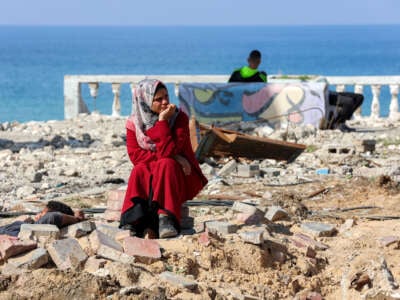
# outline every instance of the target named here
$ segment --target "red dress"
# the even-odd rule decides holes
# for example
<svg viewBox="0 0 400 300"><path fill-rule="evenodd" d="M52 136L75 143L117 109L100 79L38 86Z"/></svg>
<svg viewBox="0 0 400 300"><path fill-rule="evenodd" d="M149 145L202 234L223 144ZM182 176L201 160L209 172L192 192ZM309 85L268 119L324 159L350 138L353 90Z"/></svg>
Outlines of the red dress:
<svg viewBox="0 0 400 300"><path fill-rule="evenodd" d="M170 129L168 121L157 121L153 127L146 131L146 135L151 138L156 145L156 151L146 150L140 147L137 141L135 132L127 128L127 149L130 159L134 166L131 172L125 197L122 209L122 214L134 206L132 199L136 197L148 200L150 196L150 184L152 187L152 200L158 203L159 210L166 212L175 216L178 222L180 222L181 205L187 200L192 200L208 181L202 173L191 146L187 115L181 111L176 118L173 128ZM186 158L191 166L191 173L185 177L181 166L173 157L178 154Z"/></svg>

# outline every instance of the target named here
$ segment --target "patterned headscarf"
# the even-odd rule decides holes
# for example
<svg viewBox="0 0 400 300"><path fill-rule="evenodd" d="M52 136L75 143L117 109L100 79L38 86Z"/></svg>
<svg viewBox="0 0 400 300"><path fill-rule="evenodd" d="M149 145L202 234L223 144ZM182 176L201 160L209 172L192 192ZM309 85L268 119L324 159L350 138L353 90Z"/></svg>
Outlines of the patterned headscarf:
<svg viewBox="0 0 400 300"><path fill-rule="evenodd" d="M158 114L152 111L151 108L156 89L159 84L164 84L160 81L155 79L145 79L140 81L136 87L133 91L132 103L133 109L133 113L128 119L125 127L136 132L136 136L139 146L144 149L147 150L155 151L155 143L144 133L149 129L154 126L158 119ZM171 128L172 127L176 118L177 114L176 112L173 117L169 120L169 124Z"/></svg>

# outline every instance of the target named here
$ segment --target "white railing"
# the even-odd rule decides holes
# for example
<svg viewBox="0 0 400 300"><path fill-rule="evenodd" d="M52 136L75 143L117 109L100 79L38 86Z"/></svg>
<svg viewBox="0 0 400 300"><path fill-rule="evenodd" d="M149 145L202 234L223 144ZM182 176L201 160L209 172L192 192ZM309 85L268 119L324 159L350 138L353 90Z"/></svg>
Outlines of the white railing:
<svg viewBox="0 0 400 300"><path fill-rule="evenodd" d="M179 84L185 82L206 82L225 83L229 80L229 75L66 75L64 78L64 117L67 119L75 117L82 113L88 113L89 111L81 95L81 84L88 84L91 96L96 99L99 84L110 83L114 97L112 105L112 116L119 116L121 111L120 96L121 84L129 84L132 91L136 83L146 78L156 78L168 84L174 84L176 95L178 92ZM380 118L380 94L382 86L389 86L391 97L388 118L398 120L400 117L398 100L398 96L400 83L400 76L325 76L324 79L332 86L336 86L336 91L340 92L345 90L347 86L352 86L355 93L364 94L364 87L369 87L372 93L371 110L371 118ZM272 75L268 77L268 82L286 82L292 78L301 78L302 76L293 75L284 77L276 75ZM361 117L361 109L354 113L356 117Z"/></svg>

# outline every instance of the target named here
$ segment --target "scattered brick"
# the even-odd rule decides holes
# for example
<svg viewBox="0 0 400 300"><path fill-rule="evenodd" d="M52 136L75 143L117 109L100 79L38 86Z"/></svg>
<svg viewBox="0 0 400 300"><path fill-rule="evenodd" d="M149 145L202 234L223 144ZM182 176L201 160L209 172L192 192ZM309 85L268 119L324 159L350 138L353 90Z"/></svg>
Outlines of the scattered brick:
<svg viewBox="0 0 400 300"><path fill-rule="evenodd" d="M34 270L39 268L47 264L49 260L49 256L47 250L43 248L38 248L18 257L9 259L6 265L3 267L2 272L3 275L12 275L21 274L25 270Z"/></svg>
<svg viewBox="0 0 400 300"><path fill-rule="evenodd" d="M48 224L22 224L21 227L18 237L22 240L29 240L40 241L38 240L44 241L42 240L51 241L57 239L59 239L60 235L60 231L56 225Z"/></svg>
<svg viewBox="0 0 400 300"><path fill-rule="evenodd" d="M50 243L47 249L49 253L51 258L56 265L58 269L62 270L71 269L75 269L79 268L83 266L88 257L81 247L77 240L72 238L67 238L67 239L52 241L54 242Z"/></svg>
<svg viewBox="0 0 400 300"><path fill-rule="evenodd" d="M123 250L122 246L116 241L111 237L107 235L100 231L101 230L95 229L89 236L89 240L91 244L91 247L96 253L100 247L104 246L108 248L114 249L120 252L124 251Z"/></svg>
<svg viewBox="0 0 400 300"><path fill-rule="evenodd" d="M264 231L265 230L257 230L255 231L247 231L239 233L239 235L244 242L245 240L245 242L257 245L261 245L264 241L263 237Z"/></svg>
<svg viewBox="0 0 400 300"><path fill-rule="evenodd" d="M6 235L0 235L0 259L2 260L6 260L11 257L15 256L19 254L24 253L36 248L38 244L34 241L27 240L25 241L18 240L17 238Z"/></svg>
<svg viewBox="0 0 400 300"><path fill-rule="evenodd" d="M218 221L208 221L210 222L206 222L206 227L210 233L218 234L222 234L222 235L234 233L238 230L237 225L226 222Z"/></svg>
<svg viewBox="0 0 400 300"><path fill-rule="evenodd" d="M65 237L66 236L76 238L86 235L93 231L96 227L95 223L91 221L85 221L70 225L61 229L60 234Z"/></svg>
<svg viewBox="0 0 400 300"><path fill-rule="evenodd" d="M301 223L301 229L317 237L328 236L333 236L336 232L336 227L330 224L312 222Z"/></svg>
<svg viewBox="0 0 400 300"><path fill-rule="evenodd" d="M132 264L135 262L135 258L114 248L105 245L101 245L97 250L97 255L104 258L109 259L113 261L116 261L128 264Z"/></svg>
<svg viewBox="0 0 400 300"><path fill-rule="evenodd" d="M265 218L273 222L280 220L288 219L289 217L288 213L283 209L279 206L270 206L268 210L266 214L265 213Z"/></svg>
<svg viewBox="0 0 400 300"><path fill-rule="evenodd" d="M134 237L126 237L123 241L123 248L125 253L129 255L134 256L136 261L147 263L151 263L161 258L161 252L159 244L155 240L145 239Z"/></svg>

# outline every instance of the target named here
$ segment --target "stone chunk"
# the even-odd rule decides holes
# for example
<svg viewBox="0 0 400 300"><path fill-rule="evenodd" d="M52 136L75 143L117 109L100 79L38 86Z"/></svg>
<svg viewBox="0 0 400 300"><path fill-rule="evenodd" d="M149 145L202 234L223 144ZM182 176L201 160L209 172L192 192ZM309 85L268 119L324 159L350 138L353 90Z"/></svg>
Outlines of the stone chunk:
<svg viewBox="0 0 400 300"><path fill-rule="evenodd" d="M328 246L320 242L316 241L312 238L307 235L299 233L295 233L290 239L295 246L300 247L305 247L309 246L317 250L325 250L329 248Z"/></svg>
<svg viewBox="0 0 400 300"><path fill-rule="evenodd" d="M206 227L210 233L226 235L225 234L235 233L237 230L237 225L226 222L218 221L209 221L211 222L206 222Z"/></svg>
<svg viewBox="0 0 400 300"><path fill-rule="evenodd" d="M239 164L237 167L237 175L241 177L251 177L258 176L260 173L259 165L255 164L249 164L251 165L243 164Z"/></svg>
<svg viewBox="0 0 400 300"><path fill-rule="evenodd" d="M245 242L257 245L261 245L264 241L263 237L264 233L264 230L257 230L255 231L247 231L239 233L239 235L244 242L245 240Z"/></svg>
<svg viewBox="0 0 400 300"><path fill-rule="evenodd" d="M287 212L279 206L270 206L268 210L266 214L265 213L265 218L269 220L270 221L274 222L279 220L288 219L289 216Z"/></svg>
<svg viewBox="0 0 400 300"><path fill-rule="evenodd" d="M43 248L38 248L18 257L13 258L9 259L7 263L2 270L2 274L7 275L21 274L23 270L34 270L39 268L42 266L47 264L49 260L49 256L47 250Z"/></svg>
<svg viewBox="0 0 400 300"><path fill-rule="evenodd" d="M128 264L132 264L136 261L134 257L120 251L116 249L109 247L105 245L101 245L97 250L97 255L104 258L109 259L113 261L116 261Z"/></svg>
<svg viewBox="0 0 400 300"><path fill-rule="evenodd" d="M146 263L150 263L155 261L161 258L161 252L159 244L155 240L136 238L138 237L127 237L122 241L124 252L127 254L135 257L137 261Z"/></svg>
<svg viewBox="0 0 400 300"><path fill-rule="evenodd" d="M84 221L74 224L73 224L61 229L60 232L62 236L68 236L74 238L78 238L88 234L93 231L96 227L94 222L90 221Z"/></svg>
<svg viewBox="0 0 400 300"><path fill-rule="evenodd" d="M160 279L174 286L176 286L184 288L191 290L193 290L197 288L197 282L193 280L187 278L168 271L165 271L159 275Z"/></svg>
<svg viewBox="0 0 400 300"><path fill-rule="evenodd" d="M237 214L236 219L238 222L243 223L246 225L256 225L261 223L265 220L262 212L260 211L258 211L252 214L245 213L241 213Z"/></svg>
<svg viewBox="0 0 400 300"><path fill-rule="evenodd" d="M18 237L22 240L27 240L42 241L44 240L49 241L57 239L59 239L60 235L60 231L56 225L48 224L22 224L21 227Z"/></svg>
<svg viewBox="0 0 400 300"><path fill-rule="evenodd" d="M253 206L253 205L238 201L235 201L232 207L232 210L248 214L253 214L257 212L257 207Z"/></svg>
<svg viewBox="0 0 400 300"><path fill-rule="evenodd" d="M88 257L81 247L77 240L72 238L68 238L61 240L57 240L48 245L48 251L53 261L56 265L58 269L63 270L80 268L84 263Z"/></svg>
<svg viewBox="0 0 400 300"><path fill-rule="evenodd" d="M330 224L312 222L301 223L301 229L317 237L328 236L333 236L336 232L336 227Z"/></svg>
<svg viewBox="0 0 400 300"><path fill-rule="evenodd" d="M2 260L6 260L9 258L14 256L31 250L36 248L37 246L37 242L28 240L24 241L18 240L17 238L5 235L0 235L0 259Z"/></svg>
<svg viewBox="0 0 400 300"><path fill-rule="evenodd" d="M102 259L100 259L93 256L90 256L85 263L84 270L89 273L94 273L99 269L103 268L105 265L107 261L108 260Z"/></svg>
<svg viewBox="0 0 400 300"><path fill-rule="evenodd" d="M220 176L226 176L235 171L237 167L237 162L235 160L231 160L223 166L219 171L218 169L217 175Z"/></svg>
<svg viewBox="0 0 400 300"><path fill-rule="evenodd" d="M89 238L91 245L92 248L96 253L100 247L103 246L107 248L114 249L120 252L124 251L123 250L122 246L116 241L111 237L107 235L100 231L100 230L96 229L96 230L92 232L89 236Z"/></svg>
<svg viewBox="0 0 400 300"><path fill-rule="evenodd" d="M397 245L400 245L400 237L398 236L386 236L384 237L380 237L378 241L381 246L385 247L395 243L397 243Z"/></svg>
<svg viewBox="0 0 400 300"><path fill-rule="evenodd" d="M102 223L96 223L96 229L101 232L114 239L117 235L119 233L124 231L126 230L121 229L116 226L114 226Z"/></svg>

